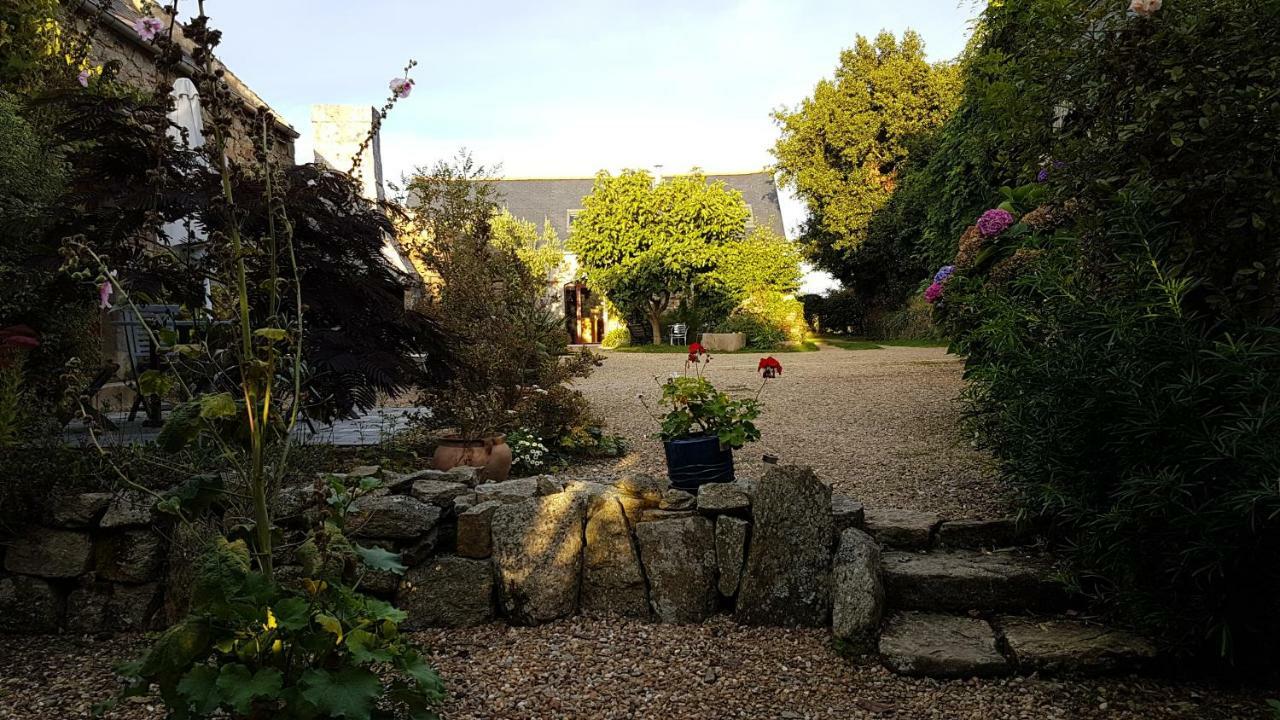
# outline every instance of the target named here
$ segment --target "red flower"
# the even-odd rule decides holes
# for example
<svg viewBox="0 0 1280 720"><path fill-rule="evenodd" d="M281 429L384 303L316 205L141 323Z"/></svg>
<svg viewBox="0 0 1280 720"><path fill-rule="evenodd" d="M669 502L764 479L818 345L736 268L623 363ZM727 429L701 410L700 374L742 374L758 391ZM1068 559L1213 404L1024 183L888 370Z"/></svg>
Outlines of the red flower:
<svg viewBox="0 0 1280 720"><path fill-rule="evenodd" d="M782 366L780 362L771 356L760 359L758 366L758 371L762 373L763 377L767 379L776 377L782 375Z"/></svg>
<svg viewBox="0 0 1280 720"><path fill-rule="evenodd" d="M689 345L688 363L699 363L699 356L707 354L707 350L699 343L695 342Z"/></svg>
<svg viewBox="0 0 1280 720"><path fill-rule="evenodd" d="M34 348L40 345L38 338L34 330L28 326L24 325L14 325L3 328L0 328L0 344L14 347L27 348Z"/></svg>

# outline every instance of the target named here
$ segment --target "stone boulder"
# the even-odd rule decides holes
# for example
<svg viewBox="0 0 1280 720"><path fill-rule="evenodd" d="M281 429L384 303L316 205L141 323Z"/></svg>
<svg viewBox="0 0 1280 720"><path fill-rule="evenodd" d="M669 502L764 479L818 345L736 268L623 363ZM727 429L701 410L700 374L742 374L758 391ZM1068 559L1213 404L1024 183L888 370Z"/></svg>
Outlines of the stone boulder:
<svg viewBox="0 0 1280 720"><path fill-rule="evenodd" d="M1150 641L1133 634L1097 625L1062 618L1037 620L1019 617L998 619L1005 641L1017 664L1022 670L1050 673L1095 674L1136 671L1156 658L1156 649Z"/></svg>
<svg viewBox="0 0 1280 720"><path fill-rule="evenodd" d="M493 560L498 572L500 606L504 614L517 624L533 625L572 615L577 611L580 585L584 529L587 499L575 494L561 493L502 506L495 511L492 520Z"/></svg>
<svg viewBox="0 0 1280 720"><path fill-rule="evenodd" d="M731 598L738 592L742 570L745 560L750 523L743 519L726 515L716 518L715 532L716 552L718 575L718 588L721 595Z"/></svg>
<svg viewBox="0 0 1280 720"><path fill-rule="evenodd" d="M4 557L4 568L10 572L52 578L72 578L83 574L88 566L92 548L89 536L85 533L59 529L35 528L25 532L10 543Z"/></svg>
<svg viewBox="0 0 1280 720"><path fill-rule="evenodd" d="M165 548L161 538L148 530L128 530L110 535L100 540L95 550L97 575L102 579L127 583L147 583L159 580Z"/></svg>
<svg viewBox="0 0 1280 720"><path fill-rule="evenodd" d="M494 500L489 500L470 507L457 515L456 546L456 553L464 558L478 559L489 558L492 554L492 519L495 512L504 503Z"/></svg>
<svg viewBox="0 0 1280 720"><path fill-rule="evenodd" d="M695 508L697 501L694 495L688 492L674 488L671 488L664 492L662 499L659 504L659 509L671 511L676 511L691 510Z"/></svg>
<svg viewBox="0 0 1280 720"><path fill-rule="evenodd" d="M424 627L468 627L488 622L494 618L494 581L492 564L486 560L476 560L452 556L441 556L410 570L405 575L396 599L396 605L410 615L402 627L409 629Z"/></svg>
<svg viewBox="0 0 1280 720"><path fill-rule="evenodd" d="M151 628L158 609L160 596L158 583L134 585L103 583L89 583L73 590L67 597L66 626L71 632L92 633L108 631L136 631Z"/></svg>
<svg viewBox="0 0 1280 720"><path fill-rule="evenodd" d="M969 617L910 612L904 612L893 617L886 626L879 642L880 662L898 674L944 678L988 677L1010 674L1012 668L998 650L994 631L985 620Z"/></svg>
<svg viewBox="0 0 1280 720"><path fill-rule="evenodd" d="M841 537L844 531L850 528L864 529L865 521L865 510L863 504L845 495L833 493L832 502L833 529L837 540Z"/></svg>
<svg viewBox="0 0 1280 720"><path fill-rule="evenodd" d="M756 484L753 500L753 525L750 546L736 606L736 617L746 624L784 626L824 626L828 621L831 609L831 547L833 538L830 487L820 481L810 467L779 466L771 469Z"/></svg>
<svg viewBox="0 0 1280 720"><path fill-rule="evenodd" d="M714 612L716 605L716 551L713 523L705 517L690 512L687 516L641 522L636 528L644 571L649 583L651 607L658 620L667 623L700 623Z"/></svg>
<svg viewBox="0 0 1280 720"><path fill-rule="evenodd" d="M417 499L428 504L443 508L448 508L453 506L455 499L470 492L470 488L464 484L442 480L423 478L415 481L408 487L408 493Z"/></svg>
<svg viewBox="0 0 1280 720"><path fill-rule="evenodd" d="M519 503L525 500L539 496L539 483L537 477L529 477L493 483L480 484L475 487L478 502L494 500L504 503Z"/></svg>
<svg viewBox="0 0 1280 720"><path fill-rule="evenodd" d="M310 482L290 485L280 488L277 494L274 508L275 518L278 523L289 526L307 526L311 525L319 511L316 495L315 483Z"/></svg>
<svg viewBox="0 0 1280 720"><path fill-rule="evenodd" d="M100 527L104 529L143 526L148 525L152 519L152 509L156 502L155 498L143 492L135 490L127 490L114 495L99 523Z"/></svg>
<svg viewBox="0 0 1280 720"><path fill-rule="evenodd" d="M894 508L880 508L865 511L865 529L880 545L909 550L924 550L931 547L936 532L942 520L939 514Z"/></svg>
<svg viewBox="0 0 1280 720"><path fill-rule="evenodd" d="M622 494L642 501L645 508L657 508L670 485L669 480L665 477L661 477L644 474L627 474L617 478L612 483Z"/></svg>
<svg viewBox="0 0 1280 720"><path fill-rule="evenodd" d="M92 492L67 495L60 499L50 511L50 518L54 526L65 528L83 528L93 526L104 512L112 499L112 494L107 492Z"/></svg>
<svg viewBox="0 0 1280 720"><path fill-rule="evenodd" d="M441 509L409 496L397 495L383 495L374 497L365 497L357 500L353 507L354 515L349 524L357 537L401 539L414 539L425 535L437 525L442 513Z"/></svg>
<svg viewBox="0 0 1280 720"><path fill-rule="evenodd" d="M708 514L748 514L751 506L751 497L745 484L737 482L727 483L707 483L699 488L697 503L698 510Z"/></svg>
<svg viewBox="0 0 1280 720"><path fill-rule="evenodd" d="M646 618L649 614L645 580L626 513L616 491L592 497L589 501L589 511L585 533L586 545L584 559L581 596L581 609L588 613Z"/></svg>
<svg viewBox="0 0 1280 720"><path fill-rule="evenodd" d="M49 582L34 577L14 576L0 578L0 634L29 634L57 632L64 603Z"/></svg>
<svg viewBox="0 0 1280 720"><path fill-rule="evenodd" d="M880 548L870 536L854 527L843 531L833 562L832 575L832 616L834 636L847 643L854 652L866 654L875 651L885 603L885 593L880 577Z"/></svg>

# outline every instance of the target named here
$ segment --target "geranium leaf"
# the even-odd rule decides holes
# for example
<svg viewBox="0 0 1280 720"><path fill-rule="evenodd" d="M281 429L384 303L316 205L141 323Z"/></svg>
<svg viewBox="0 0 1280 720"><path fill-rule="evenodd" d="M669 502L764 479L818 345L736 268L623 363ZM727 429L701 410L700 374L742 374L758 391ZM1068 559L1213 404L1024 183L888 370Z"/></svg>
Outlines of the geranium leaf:
<svg viewBox="0 0 1280 720"><path fill-rule="evenodd" d="M262 668L255 673L242 664L230 664L221 668L216 684L225 701L237 714L248 714L253 708L253 700L258 699L275 699L279 694L283 685L282 673L274 668Z"/></svg>
<svg viewBox="0 0 1280 720"><path fill-rule="evenodd" d="M301 681L303 687L302 696L317 708L322 716L346 718L350 720L365 720L370 717L376 701L383 691L382 683L375 673L361 668L349 667L332 673L322 669L312 669L303 674Z"/></svg>
<svg viewBox="0 0 1280 720"><path fill-rule="evenodd" d="M177 688L179 693L189 701L194 712L201 716L213 713L222 704L222 696L217 686L219 672L217 668L206 665L197 665L186 674L178 684Z"/></svg>
<svg viewBox="0 0 1280 720"><path fill-rule="evenodd" d="M232 395L224 392L224 393L202 395L199 399L201 417L208 419L234 417L237 413L237 405Z"/></svg>

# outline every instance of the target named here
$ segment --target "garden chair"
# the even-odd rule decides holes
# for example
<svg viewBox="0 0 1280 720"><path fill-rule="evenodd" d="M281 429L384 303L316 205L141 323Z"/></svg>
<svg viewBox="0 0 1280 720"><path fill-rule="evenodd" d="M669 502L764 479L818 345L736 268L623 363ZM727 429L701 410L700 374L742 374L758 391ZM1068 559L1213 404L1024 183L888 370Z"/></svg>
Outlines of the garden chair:
<svg viewBox="0 0 1280 720"><path fill-rule="evenodd" d="M131 309L124 309L115 323L123 335L123 347L128 356L130 371L137 391L128 418L129 422L135 421L138 409L146 405L147 425L156 426L162 425L160 397L148 398L141 393L138 385L142 372L149 369L159 370L165 355L169 352L169 348L152 346L151 332L165 330L175 330L177 316L180 309L178 305L143 305L137 307L137 314Z"/></svg>
<svg viewBox="0 0 1280 720"><path fill-rule="evenodd" d="M674 345L687 343L687 325L683 323L679 323L671 326L670 331L670 344Z"/></svg>

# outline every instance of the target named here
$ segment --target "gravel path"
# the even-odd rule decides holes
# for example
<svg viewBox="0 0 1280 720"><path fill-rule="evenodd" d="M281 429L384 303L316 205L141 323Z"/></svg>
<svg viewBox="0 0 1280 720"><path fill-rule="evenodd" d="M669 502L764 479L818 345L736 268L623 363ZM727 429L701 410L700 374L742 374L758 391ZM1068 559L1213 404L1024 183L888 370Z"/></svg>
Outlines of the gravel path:
<svg viewBox="0 0 1280 720"><path fill-rule="evenodd" d="M995 481L989 457L972 449L957 434L958 395L962 388L961 361L941 348L900 347L853 351L827 347L817 352L778 354L785 372L763 390L764 412L758 423L763 439L736 454L738 473L751 478L762 473L760 457L767 451L778 455L783 463L810 464L837 489L872 507L895 507L938 512L951 517L986 517L1008 513L1009 499ZM655 377L664 378L683 369L683 354L612 353L592 376L577 383L612 430L632 442L633 452L613 464L614 469L666 473L662 445L652 437L659 425L636 399L643 392L654 410L659 393ZM718 387L733 394L754 394L760 384L755 353L716 355L705 373Z"/></svg>
<svg viewBox="0 0 1280 720"><path fill-rule="evenodd" d="M420 633L446 683L451 698L444 709L445 720L496 719L525 720L647 718L673 719L749 718L753 720L838 718L997 720L1100 719L1129 720L1269 718L1260 695L1144 679L1088 679L1068 682L1033 678L939 682L898 677L869 662L843 659L832 651L826 631L742 628L721 617L700 626L668 626L617 620L577 619L535 628L486 627ZM91 706L112 691L111 665L137 654L141 644L137 636L108 640L39 637L7 639L0 661L0 719L53 720L91 717ZM119 720L158 720L164 713L154 700L128 702L105 716Z"/></svg>

